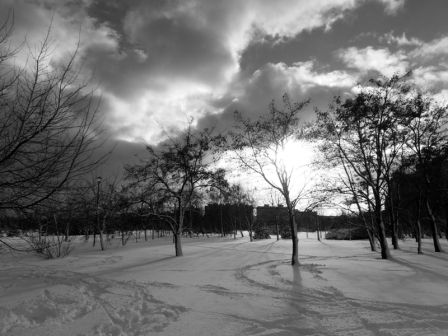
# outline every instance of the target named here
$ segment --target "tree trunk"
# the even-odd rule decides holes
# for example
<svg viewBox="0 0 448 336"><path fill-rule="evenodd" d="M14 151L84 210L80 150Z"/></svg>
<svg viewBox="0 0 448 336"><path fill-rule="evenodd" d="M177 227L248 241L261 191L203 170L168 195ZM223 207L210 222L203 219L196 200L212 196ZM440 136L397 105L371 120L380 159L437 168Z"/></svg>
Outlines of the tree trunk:
<svg viewBox="0 0 448 336"><path fill-rule="evenodd" d="M448 239L448 201L445 205L445 237L447 241ZM445 197L447 197L446 195Z"/></svg>
<svg viewBox="0 0 448 336"><path fill-rule="evenodd" d="M105 246L104 248L104 243L103 232L101 228L100 230L100 242L101 250L103 250L104 252Z"/></svg>
<svg viewBox="0 0 448 336"><path fill-rule="evenodd" d="M389 214L390 224L392 243L394 249L399 249L398 239L397 232L397 224L395 216L393 212L394 210L392 207L392 201L390 201L390 212Z"/></svg>
<svg viewBox="0 0 448 336"><path fill-rule="evenodd" d="M297 227L297 223L295 222L294 213L290 211L290 222L292 237L292 258L291 265L294 265L299 264L298 259L298 246Z"/></svg>
<svg viewBox="0 0 448 336"><path fill-rule="evenodd" d="M221 232L221 237L224 237L224 230L223 226L222 211L223 209L221 208L223 208L221 204L220 218Z"/></svg>
<svg viewBox="0 0 448 336"><path fill-rule="evenodd" d="M397 233L396 230L395 225L392 224L391 232L392 238L392 244L394 248L395 249L399 249Z"/></svg>
<svg viewBox="0 0 448 336"><path fill-rule="evenodd" d="M418 217L416 222L417 230L417 236L418 250L418 254L423 254L422 249L421 232L421 225L419 220Z"/></svg>
<svg viewBox="0 0 448 336"><path fill-rule="evenodd" d="M252 227L252 223L249 227L249 232L250 242L253 242L253 236Z"/></svg>
<svg viewBox="0 0 448 336"><path fill-rule="evenodd" d="M444 252L441 246L438 236L438 232L436 220L431 207L429 203L429 199L426 195L425 199L425 203L428 214L430 218L430 223L433 240L435 252Z"/></svg>
<svg viewBox="0 0 448 336"><path fill-rule="evenodd" d="M395 210L394 203L392 197L393 189L392 191L393 185L388 179L388 188L389 192L388 193L389 211L389 215L392 243L394 249L399 249L397 230L398 223L397 214L396 215ZM400 200L400 189L398 184L396 188L397 192L397 201L399 204Z"/></svg>
<svg viewBox="0 0 448 336"><path fill-rule="evenodd" d="M322 228L321 235L321 239L322 237L322 231L323 231L324 238L326 236L326 232L325 219L323 223L322 222L323 226L323 230Z"/></svg>
<svg viewBox="0 0 448 336"><path fill-rule="evenodd" d="M348 227L349 233L349 238L350 242L352 240L351 237L352 236L351 229L352 225L350 221L348 221L347 224L349 228Z"/></svg>
<svg viewBox="0 0 448 336"><path fill-rule="evenodd" d="M447 241L448 239L448 220L445 224L445 237Z"/></svg>
<svg viewBox="0 0 448 336"><path fill-rule="evenodd" d="M370 231L367 227L366 229L368 234L368 237L371 249L372 252L376 252L377 250L375 242L375 237Z"/></svg>
<svg viewBox="0 0 448 336"><path fill-rule="evenodd" d="M308 232L309 230L308 225L308 221L306 221L306 238L308 238Z"/></svg>
<svg viewBox="0 0 448 336"><path fill-rule="evenodd" d="M248 220L248 226L249 232L250 242L253 242L253 235L252 231L254 223L253 212L252 210L252 212L249 217L250 218L246 217L246 220Z"/></svg>
<svg viewBox="0 0 448 336"><path fill-rule="evenodd" d="M369 228L369 224L367 224L367 221L364 216L358 202L357 201L358 209L360 213L368 234L372 252L377 252L377 248L375 240L375 231L374 233L375 227L374 218L370 203L368 203L368 213L370 224L370 230ZM367 191L368 193L368 189L367 187Z"/></svg>
<svg viewBox="0 0 448 336"><path fill-rule="evenodd" d="M70 229L70 222L68 222L66 226L65 234L65 238L64 241L67 242L69 241Z"/></svg>
<svg viewBox="0 0 448 336"><path fill-rule="evenodd" d="M178 232L174 234L173 233L173 237L175 245L175 249L176 257L181 256L183 256L183 254L181 242L181 234L182 233Z"/></svg>
<svg viewBox="0 0 448 336"><path fill-rule="evenodd" d="M106 218L104 218L102 226L99 228L100 234L100 242L101 250L105 250L104 238L104 234L105 224Z"/></svg>
<svg viewBox="0 0 448 336"><path fill-rule="evenodd" d="M378 194L376 194L375 197L375 205L374 209L375 217L375 223L377 227L378 233L378 237L381 249L381 253L382 259L388 259L391 257L386 236L385 227L381 212L381 200Z"/></svg>
<svg viewBox="0 0 448 336"><path fill-rule="evenodd" d="M390 253L387 241L385 232L384 223L381 221L379 224L379 241L381 249L381 253L382 259L389 259L390 257Z"/></svg>
<svg viewBox="0 0 448 336"><path fill-rule="evenodd" d="M320 234L319 222L318 215L316 215L316 224L317 234L317 238L319 242L321 241Z"/></svg>
<svg viewBox="0 0 448 336"><path fill-rule="evenodd" d="M237 224L235 219L234 222L234 231L233 229L234 233L233 231L234 235L234 239L236 239L237 231Z"/></svg>
<svg viewBox="0 0 448 336"><path fill-rule="evenodd" d="M279 241L279 230L278 221L276 218L276 227L277 241Z"/></svg>
<svg viewBox="0 0 448 336"><path fill-rule="evenodd" d="M43 226L39 225L39 230L38 228L39 232L38 230L39 241L43 240L42 239L42 227ZM86 240L87 242L87 239Z"/></svg>

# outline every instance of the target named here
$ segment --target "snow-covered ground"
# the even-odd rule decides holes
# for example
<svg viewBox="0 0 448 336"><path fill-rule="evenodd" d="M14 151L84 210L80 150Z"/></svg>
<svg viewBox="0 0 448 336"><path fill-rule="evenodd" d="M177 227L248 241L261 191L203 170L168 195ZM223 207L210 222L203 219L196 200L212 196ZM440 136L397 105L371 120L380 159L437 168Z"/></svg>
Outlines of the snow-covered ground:
<svg viewBox="0 0 448 336"><path fill-rule="evenodd" d="M184 257L174 257L174 249L171 237L136 242L130 240L126 246L120 246L118 239L104 253L90 243L81 245L66 259L45 260L29 255L0 255L0 334L37 336L102 335L124 336L149 335L180 335L184 336L217 335L448 335L448 253L432 253L431 240L424 240L424 255L416 255L416 245L413 241L401 242L401 251L392 251L394 259L381 261L379 253L370 252L368 241L317 241L314 235L307 239L301 232L299 245L300 267L290 267L291 242L287 240L267 240L250 242L247 237L237 239L212 237L183 238ZM448 245L445 239L442 243L447 251Z"/></svg>

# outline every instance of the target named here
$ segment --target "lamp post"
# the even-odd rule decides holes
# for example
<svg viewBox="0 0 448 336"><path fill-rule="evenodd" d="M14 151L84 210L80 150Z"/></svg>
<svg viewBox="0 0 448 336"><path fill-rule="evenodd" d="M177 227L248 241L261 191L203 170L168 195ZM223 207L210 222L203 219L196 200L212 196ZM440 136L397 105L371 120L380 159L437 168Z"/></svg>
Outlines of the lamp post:
<svg viewBox="0 0 448 336"><path fill-rule="evenodd" d="M98 231L100 229L99 218L99 196L100 184L102 179L99 175L97 178L97 190L96 207L96 219ZM95 236L96 238L95 230L94 232L94 246L95 244Z"/></svg>

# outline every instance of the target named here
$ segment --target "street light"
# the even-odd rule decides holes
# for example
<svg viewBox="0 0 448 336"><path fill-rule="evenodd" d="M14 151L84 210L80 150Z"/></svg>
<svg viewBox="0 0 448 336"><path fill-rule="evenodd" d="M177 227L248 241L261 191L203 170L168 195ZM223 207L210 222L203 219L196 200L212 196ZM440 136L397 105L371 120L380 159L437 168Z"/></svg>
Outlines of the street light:
<svg viewBox="0 0 448 336"><path fill-rule="evenodd" d="M97 225L97 229L99 229L99 192L100 184L102 179L99 175L97 178L97 192L96 205L96 209ZM94 232L94 246L95 244L95 240L96 234L94 230Z"/></svg>
<svg viewBox="0 0 448 336"><path fill-rule="evenodd" d="M97 192L97 213L98 215L99 205L99 192L100 184L102 180L102 179L99 175L97 178L97 187L98 185Z"/></svg>
<svg viewBox="0 0 448 336"><path fill-rule="evenodd" d="M98 191L97 194L97 208L98 210L99 202L99 189L100 183L102 180L102 179L99 175L97 178Z"/></svg>

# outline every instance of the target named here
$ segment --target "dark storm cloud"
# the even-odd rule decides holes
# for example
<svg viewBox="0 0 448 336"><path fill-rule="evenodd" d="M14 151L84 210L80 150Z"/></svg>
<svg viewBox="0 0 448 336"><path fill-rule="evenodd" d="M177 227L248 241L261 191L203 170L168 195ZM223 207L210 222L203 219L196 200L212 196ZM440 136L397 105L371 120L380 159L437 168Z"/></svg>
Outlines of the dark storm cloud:
<svg viewBox="0 0 448 336"><path fill-rule="evenodd" d="M134 5L139 3L141 1L116 1L112 0L108 1L100 0L94 0L85 8L85 12L93 19L96 26L105 25L114 30L122 48L127 48L130 46L124 31L124 21L127 11Z"/></svg>
<svg viewBox="0 0 448 336"><path fill-rule="evenodd" d="M96 67L98 73L107 89L117 96L125 98L129 96L141 95L141 90L164 90L176 80L197 82L203 85L215 85L223 80L227 70L233 63L232 53L226 45L226 33L227 16L233 13L223 5L208 6L197 4L183 9L181 3L166 1L134 1L126 2L94 1L86 10L98 25L105 25L114 31L120 47L115 54L104 52L92 45L87 52L89 63Z"/></svg>
<svg viewBox="0 0 448 336"><path fill-rule="evenodd" d="M223 132L232 124L235 109L254 119L267 112L273 98L278 108L283 108L282 95L287 92L295 103L311 98L311 102L303 114L303 120L313 118L313 107L325 108L334 96L350 92L357 82L365 83L369 78L411 68L418 83L448 91L448 22L444 16L448 11L448 3L443 1L397 0L281 0L274 1L200 0L5 0L0 2L0 13L6 13L12 7L15 11L15 32L13 42L17 45L25 39L33 47L45 34L52 19L52 36L57 43L53 56L54 64L65 59L82 38L77 60L84 63L83 76L89 76L93 71L98 88L94 97L101 96L100 110L109 129L111 141L120 140L106 169L122 166L123 161L134 162L134 151L145 155L144 146L137 141L159 144L166 138L164 132L177 136L193 116L197 128L214 127ZM26 64L26 54L21 53L16 60L17 64Z"/></svg>
<svg viewBox="0 0 448 336"><path fill-rule="evenodd" d="M311 106L324 106L337 94L347 92L356 82L365 80L367 76L414 67L419 80L440 83L446 82L444 52L448 28L444 15L447 4L435 1L430 5L418 0L326 0L304 1L288 0L270 1L213 1L209 0L157 1L134 0L130 1L81 0L73 1L44 0L34 1L10 1L0 3L0 9L15 6L17 14L17 33L23 38L26 34L30 43L39 41L53 15L53 31L55 40L60 41L55 59L62 58L63 53L76 45L80 28L82 42L79 55L85 63L85 74L94 71L99 83L98 94L102 95L101 111L105 112L105 123L111 126L111 138L131 140L142 138L151 143L159 143L163 137L161 126L171 134L177 134L186 124L189 116L194 117L199 127L216 125L223 130L233 122L233 110L241 110L253 117L266 112L268 105L273 98L281 108L283 93L288 92L294 102L312 98ZM311 107L305 114L307 119L312 116Z"/></svg>
<svg viewBox="0 0 448 336"><path fill-rule="evenodd" d="M95 153L97 157L111 152L109 160L96 171L94 175L100 176L103 178L108 178L120 180L124 179L124 165L131 165L139 163L139 158L145 158L147 152L144 144L119 140L117 141L111 141L101 148Z"/></svg>
<svg viewBox="0 0 448 336"><path fill-rule="evenodd" d="M129 139L134 132L151 141L158 141L160 134L154 131L154 125L161 124L175 134L185 125L183 114L189 114L197 118L214 116L222 122L228 121L225 112L220 119L219 114L230 109L229 105L221 107L213 103L224 98L228 101L237 101L244 106L256 105L265 106L272 97L281 96L281 92L294 92L301 98L307 93L325 91L326 83L317 82L296 84L287 77L301 75L296 70L301 67L308 76L307 66L294 66L298 62L312 62L311 67L325 66L334 78L336 68L329 68L334 43L346 38L345 34L335 33L333 27L362 4L344 0L332 1L301 2L281 1L276 5L258 2L218 1L101 1L95 0L86 8L86 12L97 27L107 27L111 32L108 37L118 42L116 51L107 45L91 43L85 50L85 58L101 79L110 106L117 106L122 100L121 109L115 108L110 118L115 127L115 133ZM403 1L392 1L380 0L375 8L384 16L385 9L394 14L401 8ZM275 64L286 64L286 71L280 76L275 69ZM152 128L152 137L141 130L143 123ZM270 52L256 47L259 39L268 47ZM336 76L346 84L348 75L341 72ZM327 55L318 62L312 54ZM256 81L256 85L247 83L245 79ZM119 110L127 110L132 113L124 114ZM272 10L277 11L278 15L272 15ZM118 122L122 118L127 120L123 123ZM202 95L203 99L196 99Z"/></svg>
<svg viewBox="0 0 448 336"><path fill-rule="evenodd" d="M284 104L282 98L285 93L289 95L292 102L300 102L311 99L311 103L304 109L301 117L303 121L309 121L314 118L313 107L324 108L334 97L348 92L356 83L356 77L346 72L337 71L329 72L323 72L314 67L313 61L303 63L296 63L290 66L283 63L275 64L269 63L258 70L250 77L243 80L236 79L236 89L230 93L230 96L222 97L215 101L210 101L211 105L221 109L220 113L206 115L198 121L198 128L216 126L218 131L224 131L230 125L234 124L233 114L236 110L244 113L246 117L255 119L268 112L268 107L273 99L277 108L282 109ZM229 102L227 106L222 107L224 102Z"/></svg>

